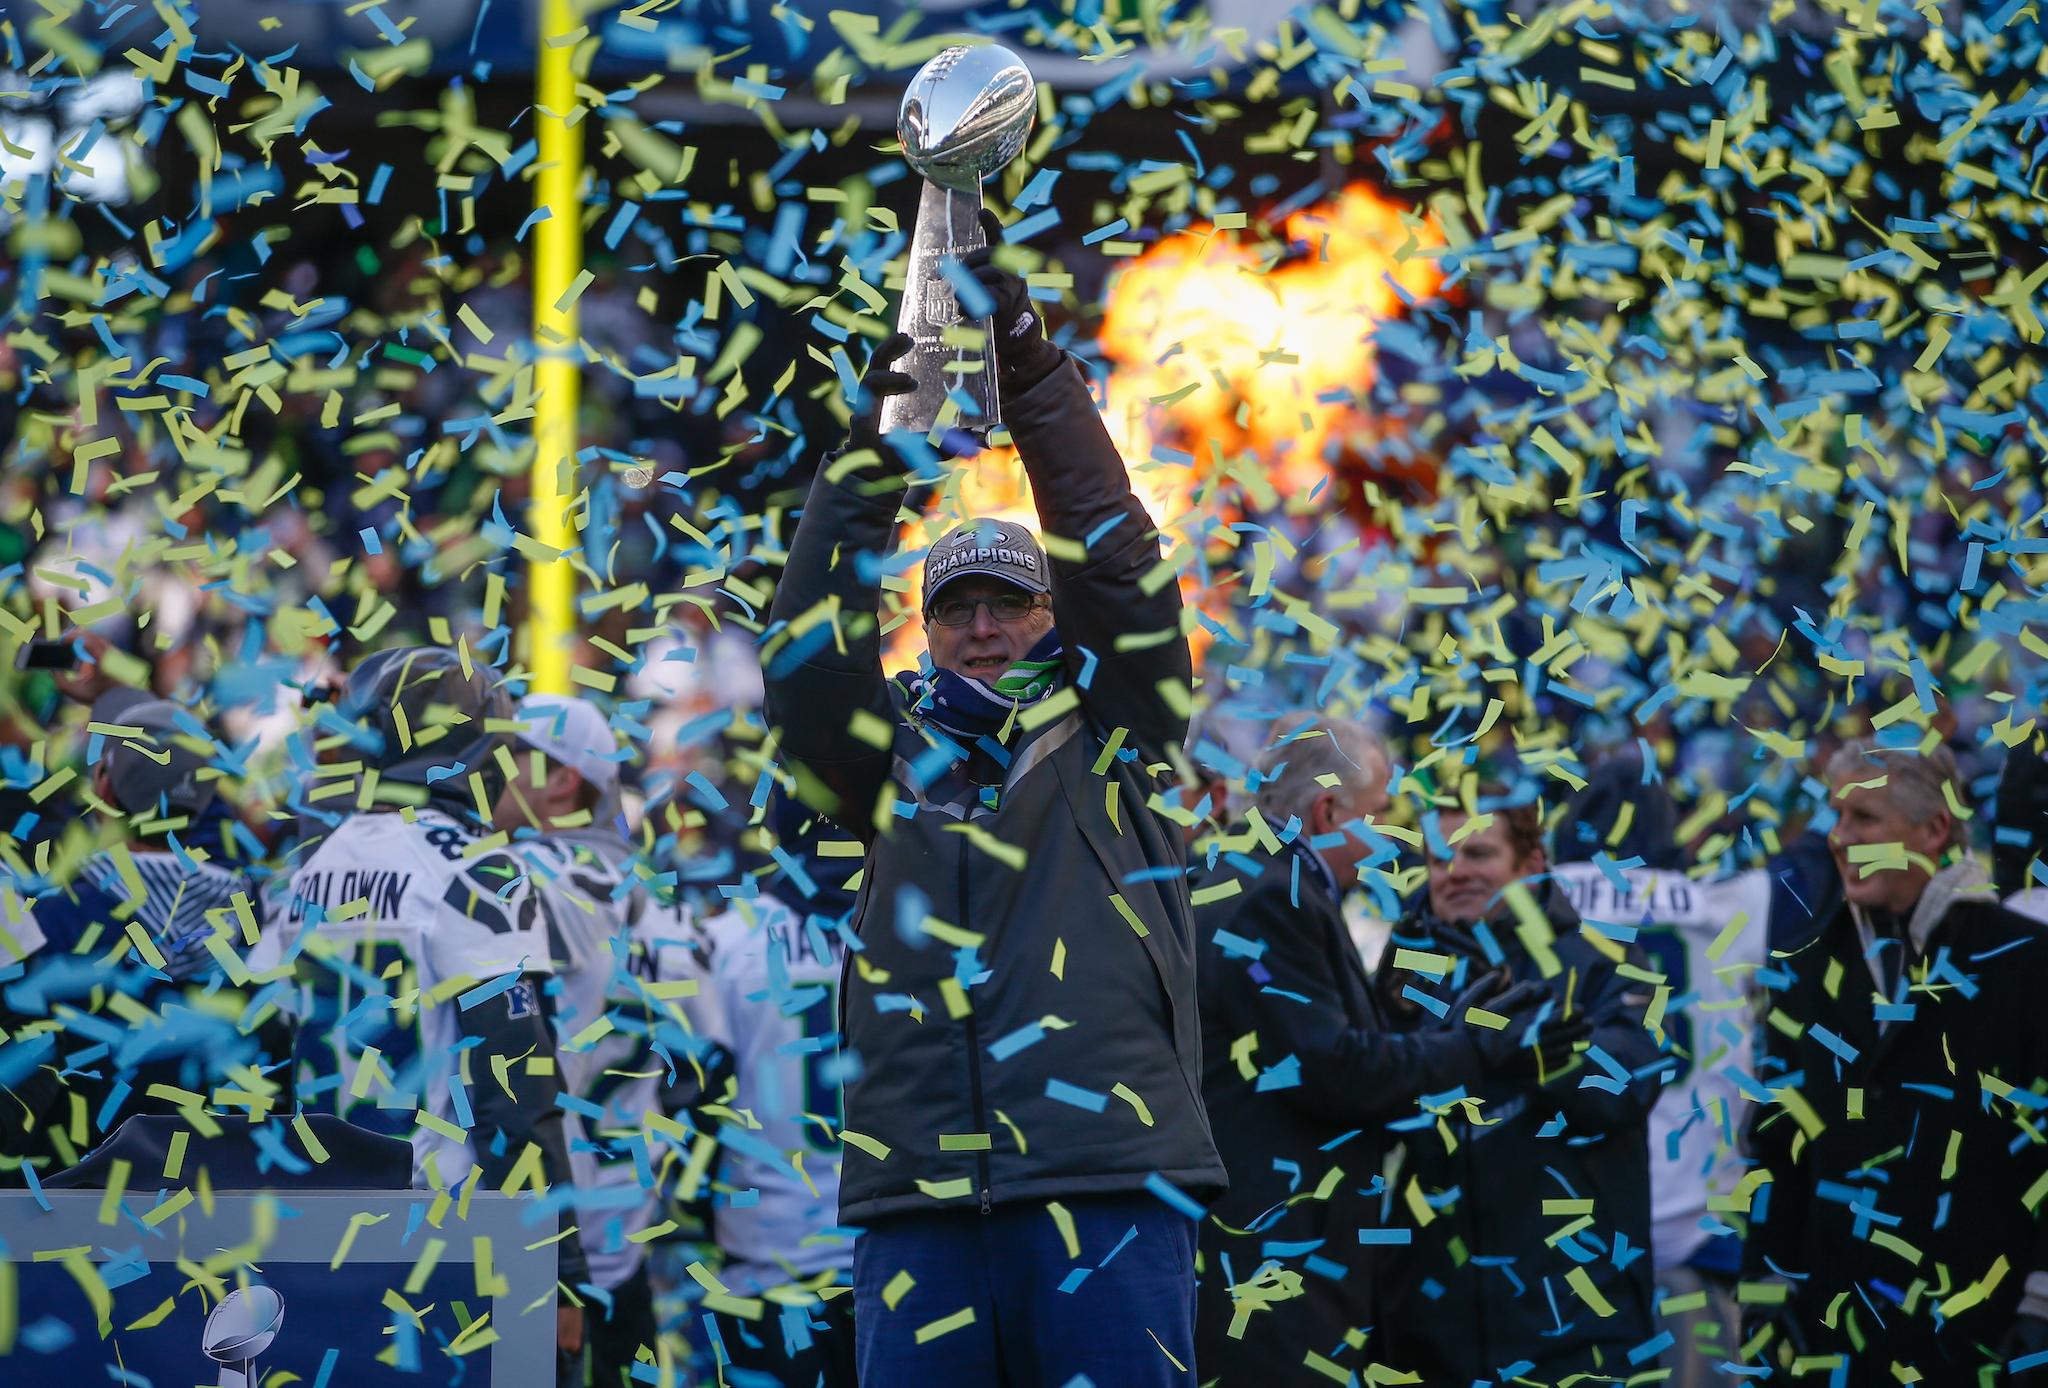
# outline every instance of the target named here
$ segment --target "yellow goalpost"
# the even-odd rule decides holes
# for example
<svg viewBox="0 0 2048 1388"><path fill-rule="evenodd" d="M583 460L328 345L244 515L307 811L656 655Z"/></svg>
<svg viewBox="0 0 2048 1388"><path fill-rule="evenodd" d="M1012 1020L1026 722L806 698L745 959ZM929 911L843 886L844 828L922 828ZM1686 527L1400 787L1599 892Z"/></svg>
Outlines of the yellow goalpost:
<svg viewBox="0 0 2048 1388"><path fill-rule="evenodd" d="M548 214L535 228L533 279L533 340L536 346L534 442L527 530L535 540L558 557L577 543L569 514L576 492L577 421L582 363L576 300L581 287L583 139L572 60L581 27L575 0L542 0L538 35L535 120L538 155L534 184L535 208ZM528 637L532 692L558 694L571 693L572 639L575 628L575 571L568 558L534 555L528 559Z"/></svg>

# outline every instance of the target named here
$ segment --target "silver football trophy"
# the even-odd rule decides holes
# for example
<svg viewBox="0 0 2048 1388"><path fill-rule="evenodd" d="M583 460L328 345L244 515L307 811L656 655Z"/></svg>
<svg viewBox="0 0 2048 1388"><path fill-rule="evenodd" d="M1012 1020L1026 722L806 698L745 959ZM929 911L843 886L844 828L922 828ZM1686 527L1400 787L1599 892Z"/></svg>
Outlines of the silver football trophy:
<svg viewBox="0 0 2048 1388"><path fill-rule="evenodd" d="M208 1316L201 1345L206 1356L222 1366L218 1388L257 1388L259 1380L255 1359L271 1345L282 1326L284 1304L280 1295L269 1286L255 1285L228 1293Z"/></svg>
<svg viewBox="0 0 2048 1388"><path fill-rule="evenodd" d="M952 285L940 269L941 258L961 259L986 243L977 217L983 206L981 185L1021 153L1035 116L1035 83L1018 55L999 45L946 47L917 71L902 100L898 128L906 162L923 180L897 327L915 343L896 368L916 380L916 390L886 399L880 421L884 433L899 429L928 433L938 424L950 393L959 390L969 403L952 423L982 436L1000 423L990 318L964 319ZM979 349L948 340L948 329L981 330Z"/></svg>

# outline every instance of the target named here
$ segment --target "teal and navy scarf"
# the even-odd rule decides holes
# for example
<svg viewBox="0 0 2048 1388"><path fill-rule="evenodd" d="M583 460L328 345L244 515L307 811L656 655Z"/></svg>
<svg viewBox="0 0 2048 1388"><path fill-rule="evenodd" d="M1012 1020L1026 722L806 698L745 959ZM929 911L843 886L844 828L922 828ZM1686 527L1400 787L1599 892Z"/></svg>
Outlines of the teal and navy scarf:
<svg viewBox="0 0 2048 1388"><path fill-rule="evenodd" d="M941 668L930 673L905 672L897 677L911 699L912 711L971 745L985 736L999 740L1019 709L1037 703L1055 691L1064 680L1061 639L1056 628L1048 631L1006 674L989 683Z"/></svg>

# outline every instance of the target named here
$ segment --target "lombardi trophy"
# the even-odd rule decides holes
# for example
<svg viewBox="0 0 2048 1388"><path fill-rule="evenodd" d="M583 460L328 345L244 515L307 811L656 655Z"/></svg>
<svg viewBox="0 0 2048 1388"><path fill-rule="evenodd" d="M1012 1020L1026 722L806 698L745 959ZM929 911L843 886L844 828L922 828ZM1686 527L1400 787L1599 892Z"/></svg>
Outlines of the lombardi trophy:
<svg viewBox="0 0 2048 1388"><path fill-rule="evenodd" d="M219 1388L256 1388L259 1380L255 1359L272 1344L281 1327L284 1308L282 1297L273 1289L259 1284L230 1292L213 1308L204 1327L202 1347L207 1356L222 1366Z"/></svg>
<svg viewBox="0 0 2048 1388"><path fill-rule="evenodd" d="M884 401L881 429L927 432L940 424L951 392L959 391L967 403L947 422L984 436L1001 423L989 318L966 319L940 263L943 258L959 259L985 244L978 215L982 208L981 184L1021 153L1035 114L1035 83L1021 60L1006 47L947 47L926 63L912 79L900 107L898 130L906 162L923 178L897 327L915 344L897 368L916 380L916 390ZM978 328L982 337L979 347L961 342Z"/></svg>

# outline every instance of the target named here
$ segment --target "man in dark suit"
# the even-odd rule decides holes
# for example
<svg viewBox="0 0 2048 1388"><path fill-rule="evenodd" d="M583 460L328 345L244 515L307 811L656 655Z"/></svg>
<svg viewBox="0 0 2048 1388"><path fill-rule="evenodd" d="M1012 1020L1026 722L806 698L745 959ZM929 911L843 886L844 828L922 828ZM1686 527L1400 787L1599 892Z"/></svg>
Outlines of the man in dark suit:
<svg viewBox="0 0 2048 1388"><path fill-rule="evenodd" d="M1494 996L1492 978L1448 1007L1441 1027L1407 1034L1387 1031L1341 910L1364 865L1391 864L1397 850L1369 822L1388 808L1389 755L1367 728L1348 719L1326 719L1296 727L1262 755L1250 780L1257 798L1241 834L1217 841L1198 869L1195 892L1204 1097L1231 1186L1201 1226L1196 1358L1203 1381L1225 1385L1324 1384L1377 1358L1363 1337L1374 1321L1371 1250L1391 1239L1369 1193L1383 1162L1386 1121L1415 1113L1419 1096L1452 1093L1507 1065L1550 990L1531 982Z"/></svg>
<svg viewBox="0 0 2048 1388"><path fill-rule="evenodd" d="M2048 1077L2048 1011L2042 1007L2048 940L2038 923L2002 906L1984 867L1968 853L1955 761L1947 749L1880 749L1855 741L1828 763L1829 795L1839 817L1829 836L1845 898L1813 943L1772 964L1770 1050L1757 1075L1771 1102L1757 1106L1750 1143L1759 1168L1743 1265L1752 1308L1744 1348L1776 1365L1793 1352L1812 1360L1840 1356L1847 1385L1976 1383L1991 1365L2022 1382L2048 1381L2048 1249L2039 1215L2048 1157L2038 1137Z"/></svg>

